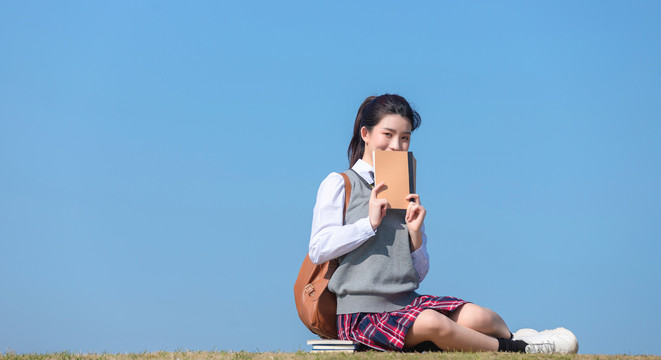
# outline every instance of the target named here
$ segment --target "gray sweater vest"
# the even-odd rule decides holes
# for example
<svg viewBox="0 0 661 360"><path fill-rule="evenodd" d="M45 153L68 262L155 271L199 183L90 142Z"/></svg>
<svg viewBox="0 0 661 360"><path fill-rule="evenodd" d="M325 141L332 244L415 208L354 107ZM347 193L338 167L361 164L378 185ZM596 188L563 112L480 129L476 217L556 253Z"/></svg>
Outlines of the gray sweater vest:
<svg viewBox="0 0 661 360"><path fill-rule="evenodd" d="M339 265L329 282L328 288L337 295L337 314L390 312L406 307L419 295L415 291L419 285L419 279L411 257L408 231L405 221L405 210L389 209L377 230L376 234L360 246L349 253L339 258ZM371 188L367 182L353 171L349 170L345 172L349 177L352 187L349 203L345 217L345 224L351 224L368 216Z"/></svg>

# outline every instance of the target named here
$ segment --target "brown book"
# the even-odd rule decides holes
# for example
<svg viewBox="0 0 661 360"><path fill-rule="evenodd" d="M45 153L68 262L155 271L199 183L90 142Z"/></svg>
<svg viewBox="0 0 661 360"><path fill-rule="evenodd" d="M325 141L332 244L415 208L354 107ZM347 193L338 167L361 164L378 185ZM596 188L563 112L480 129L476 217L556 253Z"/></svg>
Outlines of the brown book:
<svg viewBox="0 0 661 360"><path fill-rule="evenodd" d="M415 158L411 152L401 151L373 151L373 162L375 170L375 185L385 181L385 187L377 194L377 198L384 198L388 200L389 204L389 208L398 209L406 209L408 205L407 195L415 193L416 173L416 162Z"/></svg>

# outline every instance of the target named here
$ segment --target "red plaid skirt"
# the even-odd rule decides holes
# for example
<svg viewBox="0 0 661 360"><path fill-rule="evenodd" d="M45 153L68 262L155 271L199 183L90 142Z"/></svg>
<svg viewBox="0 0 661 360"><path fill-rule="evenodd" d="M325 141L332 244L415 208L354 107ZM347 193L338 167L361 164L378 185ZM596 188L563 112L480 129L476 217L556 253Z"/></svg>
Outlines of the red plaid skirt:
<svg viewBox="0 0 661 360"><path fill-rule="evenodd" d="M406 334L419 314L426 309L432 309L447 315L468 302L454 297L439 297L427 295L421 295L405 308L391 312L375 313L362 313L342 314L337 316L338 328L338 337L342 340L349 340L363 344L377 350L388 351L403 351Z"/></svg>

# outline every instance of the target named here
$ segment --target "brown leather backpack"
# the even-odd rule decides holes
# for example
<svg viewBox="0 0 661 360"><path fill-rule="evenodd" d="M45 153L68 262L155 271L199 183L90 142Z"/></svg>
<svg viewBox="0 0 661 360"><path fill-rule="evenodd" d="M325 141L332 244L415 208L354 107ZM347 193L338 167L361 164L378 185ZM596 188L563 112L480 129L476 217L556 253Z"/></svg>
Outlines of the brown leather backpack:
<svg viewBox="0 0 661 360"><path fill-rule="evenodd" d="M334 259L319 265L315 265L310 259L308 255L306 255L294 286L294 293L297 311L301 320L308 329L322 338L333 339L337 339L337 314L336 316L337 304L336 295L328 290L328 282L339 264L338 260ZM345 184L345 199L343 213L343 223L349 201L351 190L351 184L348 177L345 173L339 173L343 176Z"/></svg>

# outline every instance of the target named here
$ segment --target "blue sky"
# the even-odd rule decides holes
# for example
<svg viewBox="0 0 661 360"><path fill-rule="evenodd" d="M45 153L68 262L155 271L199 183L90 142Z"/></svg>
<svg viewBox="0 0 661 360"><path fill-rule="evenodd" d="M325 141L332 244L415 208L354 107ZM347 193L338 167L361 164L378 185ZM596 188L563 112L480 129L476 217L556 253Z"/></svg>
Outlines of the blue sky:
<svg viewBox="0 0 661 360"><path fill-rule="evenodd" d="M366 96L388 92L405 96L422 115L422 126L412 137L412 148L418 161L418 190L426 207L431 269L419 292L461 297L501 313L511 329L567 327L578 336L581 353L661 354L658 338L661 225L661 3L656 1L430 2L174 2L157 1L63 2L20 1L0 3L0 252L0 352L135 352L184 349L270 351L308 350L305 341L313 337L297 318L291 289L307 247L316 189L327 173L347 168L346 152L357 107Z"/></svg>

